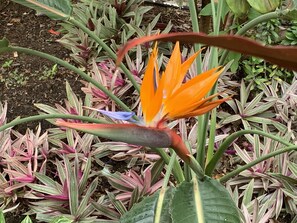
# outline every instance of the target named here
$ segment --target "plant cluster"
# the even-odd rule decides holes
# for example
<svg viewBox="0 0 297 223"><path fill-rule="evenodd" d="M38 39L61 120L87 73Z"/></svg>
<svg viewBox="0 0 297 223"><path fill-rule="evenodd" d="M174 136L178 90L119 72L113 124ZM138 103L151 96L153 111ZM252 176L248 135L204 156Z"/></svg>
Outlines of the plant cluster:
<svg viewBox="0 0 297 223"><path fill-rule="evenodd" d="M289 69L297 70L296 49L285 47L266 47L248 39L236 36L219 36L221 22L225 19L226 1L211 1L210 6L213 18L213 36L199 34L195 1L189 1L194 33L168 33L170 25L159 35L151 35L162 32L154 29L159 16L145 26L142 20L150 8L142 5L140 0L117 1L94 1L84 0L72 6L68 0L59 2L14 0L43 13L54 19L62 20L65 33L60 42L71 50L73 59L79 64L80 68L47 54L24 48L11 46L6 39L0 40L0 52L14 51L36 55L54 61L55 65L46 76L52 79L57 65L64 66L83 77L85 98L78 98L66 82L67 97L63 105L57 104L53 106L36 104L41 114L6 122L7 103L0 104L0 205L1 209L0 220L4 222L6 213L16 211L21 204L28 206L23 222L31 222L30 216L41 222L156 222L265 222L286 217L293 222L297 222L296 193L297 176L296 155L297 122L296 118L297 90L296 75L280 81L279 73L270 81L258 81L263 93L254 96L252 79L236 83L229 71L232 62L224 63L229 50L261 57L266 60ZM23 134L12 129L14 125L45 119L57 127L43 131L40 126L34 131L29 129ZM260 11L267 10L268 2L274 3L274 11L280 1L242 1ZM268 65L265 69L245 63L245 69L253 74L263 72L273 72ZM174 47L169 44L161 47L147 43L154 40L177 41ZM194 50L181 50L178 40L195 43ZM246 24L238 32L252 28L254 24L269 20L264 13L252 25ZM231 168L220 167L221 157L228 158ZM198 43L214 46L202 51ZM130 41L116 54L119 46L136 37L141 37ZM138 46L127 55L128 49ZM280 13L272 13L275 19ZM260 58L255 63L264 63ZM226 48L219 51L217 47ZM215 110L221 104L221 109Z"/></svg>
<svg viewBox="0 0 297 223"><path fill-rule="evenodd" d="M127 42L130 38L141 37L147 35L157 34L161 30L154 29L160 17L160 14L155 17L153 21L146 21L144 16L153 8L150 6L143 6L143 0L116 1L93 1L85 0L74 5L73 10L73 18L83 24L108 45L112 49L116 51L120 45ZM106 59L106 54L99 44L91 38L82 30L70 23L62 23L62 32L66 34L59 40L62 45L72 51L72 58L80 65L87 68L91 63L93 59L97 62L99 62ZM172 26L170 22L161 32L165 33L169 32Z"/></svg>
<svg viewBox="0 0 297 223"><path fill-rule="evenodd" d="M287 45L296 46L297 44L297 23L296 21L292 21L289 28L287 29L285 33L285 37L283 41L281 42L283 45Z"/></svg>

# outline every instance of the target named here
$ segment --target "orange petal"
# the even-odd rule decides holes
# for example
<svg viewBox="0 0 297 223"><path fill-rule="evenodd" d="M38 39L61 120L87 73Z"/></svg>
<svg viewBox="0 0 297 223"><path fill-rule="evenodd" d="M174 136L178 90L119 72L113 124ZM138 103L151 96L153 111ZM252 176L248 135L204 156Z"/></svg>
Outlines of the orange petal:
<svg viewBox="0 0 297 223"><path fill-rule="evenodd" d="M168 114L169 118L182 115L186 115L186 114L193 106L195 104L201 100L213 86L217 80L219 76L222 71L222 68L220 71L213 73L217 68L215 68L197 76L181 86L172 96L165 101L164 106L164 114Z"/></svg>
<svg viewBox="0 0 297 223"><path fill-rule="evenodd" d="M194 54L190 57L183 63L179 69L179 74L177 76L178 80L177 78L176 82L173 87L172 92L173 93L180 87L184 79L187 72L194 61L201 51L200 49L199 51Z"/></svg>
<svg viewBox="0 0 297 223"><path fill-rule="evenodd" d="M196 110L201 106L202 107L208 102L212 99L220 95L220 93L216 93L216 94L210 96L206 98L199 101L197 101L186 107L184 107L182 111L178 112L175 113L177 114L173 117L170 118L174 119L177 119L181 117L181 116L185 116L190 117L186 115ZM170 114L171 116L175 114L172 111Z"/></svg>
<svg viewBox="0 0 297 223"><path fill-rule="evenodd" d="M198 108L191 112L181 117L175 117L176 119L181 118L187 118L201 115L206 113L219 105L224 102L231 99L230 98L230 97L222 99L221 99L214 101L208 102L204 104Z"/></svg>
<svg viewBox="0 0 297 223"><path fill-rule="evenodd" d="M180 76L181 58L179 42L176 42L175 46L167 65L165 71L162 75L161 80L164 85L164 98L165 98L169 97L172 93L175 87L178 86L178 88L181 84L181 80L179 84Z"/></svg>
<svg viewBox="0 0 297 223"><path fill-rule="evenodd" d="M144 76L140 92L140 96L142 107L145 122L147 123L151 122L160 109L162 101L162 93L161 89L157 89L157 92L155 89L155 83L158 82L159 78L159 74L157 64L156 66L156 62L158 51L156 45L151 55Z"/></svg>
<svg viewBox="0 0 297 223"><path fill-rule="evenodd" d="M200 53L203 49L201 49L198 51L190 57L182 64L181 69L181 76L183 76L183 79L185 75L196 58Z"/></svg>

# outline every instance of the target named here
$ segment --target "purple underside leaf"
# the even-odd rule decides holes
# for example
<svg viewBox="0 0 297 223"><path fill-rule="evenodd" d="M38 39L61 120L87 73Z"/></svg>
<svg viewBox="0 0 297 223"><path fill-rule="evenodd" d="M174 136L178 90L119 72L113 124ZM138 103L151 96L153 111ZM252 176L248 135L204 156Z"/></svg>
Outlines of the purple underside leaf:
<svg viewBox="0 0 297 223"><path fill-rule="evenodd" d="M69 200L69 196L67 195L62 195L64 194L60 195L44 195L43 197L46 199L58 200L63 201L68 201Z"/></svg>

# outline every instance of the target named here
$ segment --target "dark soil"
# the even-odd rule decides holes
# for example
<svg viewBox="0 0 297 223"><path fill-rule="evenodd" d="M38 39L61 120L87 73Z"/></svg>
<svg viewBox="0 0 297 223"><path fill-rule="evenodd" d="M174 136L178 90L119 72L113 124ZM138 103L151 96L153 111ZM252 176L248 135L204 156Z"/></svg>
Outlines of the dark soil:
<svg viewBox="0 0 297 223"><path fill-rule="evenodd" d="M65 82L68 81L76 93L79 93L81 86L77 76L64 68L58 66L57 72L50 78L46 78L44 72L49 72L55 64L44 59L29 55L14 53L8 53L0 55L0 102L8 101L8 121L13 119L18 116L25 117L38 113L33 103L42 103L52 105L59 103L61 104L66 97L65 88ZM50 33L49 29L57 30L59 27L56 22L44 16L36 16L35 11L22 6L7 0L0 0L0 39L6 37L9 41L11 45L16 46L26 47L54 55L59 58L70 61L69 52L55 41L60 37ZM36 123L28 123L27 126L18 127L20 131L36 126ZM11 65L5 66L8 62ZM46 125L46 121L42 124Z"/></svg>
<svg viewBox="0 0 297 223"><path fill-rule="evenodd" d="M57 103L62 104L66 97L65 88L65 82L68 81L75 92L82 96L81 84L77 75L58 65L58 71L50 78L45 77L55 64L45 59L25 54L20 54L16 53L6 53L0 55L0 102L8 101L8 112L7 117L9 121L19 116L24 117L37 114L38 110L34 107L34 103L41 103L51 105ZM35 11L15 3L8 0L0 0L0 40L4 37L8 39L11 45L25 47L44 52L50 54L67 61L71 61L70 52L55 41L62 36L51 34L49 30L59 30L58 22L51 20L45 16L37 16ZM168 7L155 7L146 18L150 22L158 13L163 12L158 25L161 28L166 26L170 19L174 26L172 31L182 31L189 30L190 26L189 12L186 10L180 10ZM37 123L29 123L25 126L17 127L18 130L23 132L26 128L34 128ZM44 128L48 127L47 122L41 122Z"/></svg>

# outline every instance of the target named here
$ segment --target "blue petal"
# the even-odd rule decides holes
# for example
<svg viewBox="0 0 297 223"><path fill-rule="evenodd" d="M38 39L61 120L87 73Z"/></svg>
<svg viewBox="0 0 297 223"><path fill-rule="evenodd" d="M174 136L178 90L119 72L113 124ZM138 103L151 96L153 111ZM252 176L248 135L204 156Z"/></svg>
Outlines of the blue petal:
<svg viewBox="0 0 297 223"><path fill-rule="evenodd" d="M131 119L135 114L134 112L114 112L102 110L97 110L102 114L114 119L127 121Z"/></svg>

